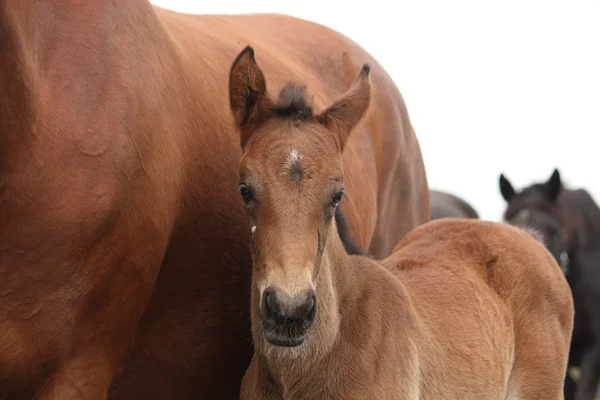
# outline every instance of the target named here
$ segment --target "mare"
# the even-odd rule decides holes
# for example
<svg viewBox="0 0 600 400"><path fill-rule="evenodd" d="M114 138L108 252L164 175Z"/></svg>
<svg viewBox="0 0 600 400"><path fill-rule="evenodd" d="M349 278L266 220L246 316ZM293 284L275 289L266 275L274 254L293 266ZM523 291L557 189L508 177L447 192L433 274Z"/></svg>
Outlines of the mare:
<svg viewBox="0 0 600 400"><path fill-rule="evenodd" d="M478 219L479 216L475 209L463 199L449 193L434 190L430 190L431 219L433 220L443 218L467 218Z"/></svg>
<svg viewBox="0 0 600 400"><path fill-rule="evenodd" d="M280 78L294 73L319 94L318 101L328 101L343 93L364 60L377 72L376 108L347 147L348 186L354 195L342 207L346 225L342 231L367 253L384 257L410 229L429 219L427 182L419 147L400 93L382 67L350 39L320 25L280 15L212 16L185 15L158 8L143 0L0 0L0 327L0 399L56 398L117 399L238 399L240 382L251 358L250 312L251 254L243 202L235 191L238 185L239 137L231 115L226 86L231 62L248 42L259 48L274 87L284 83Z"/></svg>
<svg viewBox="0 0 600 400"><path fill-rule="evenodd" d="M347 194L351 199L356 194L347 184L344 157L361 117L367 113L371 104L370 68L366 64L346 93L330 104L313 106L298 85L290 84L274 98L250 47L242 52L231 67L229 86L232 112L239 128L243 153L239 168L240 192L246 208L253 260L251 314L255 353L242 382L240 400L359 399L561 399L573 321L573 305L569 287L555 260L542 244L525 231L506 224L467 219L442 219L418 226L402 239L389 257L382 261L360 255L348 255L335 228L335 211Z"/></svg>
<svg viewBox="0 0 600 400"><path fill-rule="evenodd" d="M502 173L499 178L500 192L508 204L504 215L505 221L518 226L530 226L543 235L546 246L560 264L571 288L575 306L575 321L569 359L569 366L581 368L581 379L576 383L568 373L565 378L565 400L593 400L600 380L600 209L587 191L583 189L571 190L563 184L559 172L556 168L547 181L534 183L519 191L515 190L509 180Z"/></svg>

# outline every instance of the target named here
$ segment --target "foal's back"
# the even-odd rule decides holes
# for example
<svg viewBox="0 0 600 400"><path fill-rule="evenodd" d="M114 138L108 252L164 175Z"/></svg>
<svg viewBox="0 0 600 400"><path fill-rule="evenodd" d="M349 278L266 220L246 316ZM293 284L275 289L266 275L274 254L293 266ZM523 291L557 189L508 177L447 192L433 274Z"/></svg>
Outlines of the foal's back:
<svg viewBox="0 0 600 400"><path fill-rule="evenodd" d="M470 220L448 219L428 223L417 228L406 236L384 263L400 280L409 299L411 311L415 317L413 332L419 332L412 340L416 342L417 354L413 362L413 369L419 369L421 399L561 399L573 319L573 306L570 290L560 269L548 251L528 233L504 224Z"/></svg>

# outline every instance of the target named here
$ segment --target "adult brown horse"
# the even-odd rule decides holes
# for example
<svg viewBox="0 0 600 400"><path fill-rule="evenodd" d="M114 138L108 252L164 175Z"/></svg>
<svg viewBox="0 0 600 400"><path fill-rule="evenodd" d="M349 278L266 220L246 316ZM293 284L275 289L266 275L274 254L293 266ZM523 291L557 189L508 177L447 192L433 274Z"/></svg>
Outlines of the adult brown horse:
<svg viewBox="0 0 600 400"><path fill-rule="evenodd" d="M297 85L288 86L274 99L250 48L244 50L232 65L230 83L231 107L241 133L240 189L250 226L253 265L251 314L255 353L242 384L241 400L362 399L561 399L574 313L570 289L555 260L542 244L525 232L507 224L458 219L446 219L425 224L408 233L388 259L381 262L360 255L348 256L335 229L334 214L347 189L347 168L342 155L349 149L351 132L370 105L369 67L365 65L356 81L345 95L326 107L313 108Z"/></svg>
<svg viewBox="0 0 600 400"><path fill-rule="evenodd" d="M321 26L285 16L191 16L158 9L141 0L100 1L0 0L0 312L0 399L62 398L110 399L233 399L239 395L239 383L251 357L249 306L251 267L247 225L241 198L234 192L238 185L239 137L230 114L227 84L230 63L248 42L258 48L274 89L292 74L307 83L318 104L332 101L346 90L363 61L370 62L376 75L375 107L348 144L346 185L351 198L343 204L350 235L358 245L378 257L385 256L405 233L428 218L429 208L426 178L418 144L401 97L391 79L371 57L349 39Z"/></svg>
<svg viewBox="0 0 600 400"><path fill-rule="evenodd" d="M445 192L433 190L430 190L431 220L443 218L467 218L478 219L479 215L471 205L461 198L452 194Z"/></svg>

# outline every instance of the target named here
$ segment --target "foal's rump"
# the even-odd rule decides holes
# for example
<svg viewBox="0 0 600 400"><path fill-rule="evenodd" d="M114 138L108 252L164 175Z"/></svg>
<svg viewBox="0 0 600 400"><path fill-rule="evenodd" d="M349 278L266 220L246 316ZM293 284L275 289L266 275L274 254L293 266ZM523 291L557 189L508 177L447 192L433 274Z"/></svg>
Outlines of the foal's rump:
<svg viewBox="0 0 600 400"><path fill-rule="evenodd" d="M421 340L421 372L425 382L432 382L421 389L423 398L504 398L508 395L525 399L561 399L573 320L573 306L569 287L553 257L539 242L525 231L505 224L463 219L446 219L431 222L416 228L404 238L384 263L393 270L405 286L422 325Z"/></svg>

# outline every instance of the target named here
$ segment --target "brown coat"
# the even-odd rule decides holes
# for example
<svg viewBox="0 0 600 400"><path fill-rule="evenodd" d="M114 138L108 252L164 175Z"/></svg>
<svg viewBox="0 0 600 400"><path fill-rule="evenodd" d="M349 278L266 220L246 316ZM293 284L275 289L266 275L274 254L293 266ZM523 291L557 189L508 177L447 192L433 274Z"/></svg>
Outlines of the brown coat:
<svg viewBox="0 0 600 400"><path fill-rule="evenodd" d="M370 62L376 74L378 107L349 147L347 185L353 199L343 206L354 240L377 256L386 256L405 233L429 217L427 185L421 154L402 97L382 67L353 41L327 28L295 18L273 15L235 16L200 16L180 14L152 7L146 0L95 1L1 0L0 5L0 297L0 398L23 399L38 394L40 399L79 397L90 399L234 399L239 395L239 383L251 357L249 303L251 264L247 225L240 197L234 193L238 183L239 140L228 105L228 72L234 58L248 43L255 46L275 88L294 75L307 84L317 103L327 102L344 91L362 62Z"/></svg>
<svg viewBox="0 0 600 400"><path fill-rule="evenodd" d="M574 313L570 289L557 263L544 246L527 233L505 224L468 220L445 219L428 223L417 228L406 236L386 260L379 262L359 256L345 256L334 236L324 262L330 273L320 272L321 279L316 284L322 318L318 316L303 345L298 348L280 348L267 345L256 336L257 350L242 385L242 400L371 399L473 400L486 399L561 399ZM326 276L331 276L331 285L325 284ZM335 308L333 313L321 312L331 307ZM326 288L336 288L328 296Z"/></svg>

